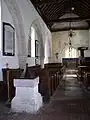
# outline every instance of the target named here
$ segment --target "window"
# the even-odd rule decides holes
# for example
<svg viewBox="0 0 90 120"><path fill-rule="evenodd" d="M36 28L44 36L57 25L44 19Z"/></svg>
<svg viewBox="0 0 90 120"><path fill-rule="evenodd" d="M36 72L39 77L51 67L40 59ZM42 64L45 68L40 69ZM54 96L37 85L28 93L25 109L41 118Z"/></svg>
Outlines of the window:
<svg viewBox="0 0 90 120"><path fill-rule="evenodd" d="M31 29L31 57L35 57L35 30L32 26Z"/></svg>
<svg viewBox="0 0 90 120"><path fill-rule="evenodd" d="M75 48L71 48L70 52L69 50L69 46L65 51L65 58L77 58L77 50Z"/></svg>

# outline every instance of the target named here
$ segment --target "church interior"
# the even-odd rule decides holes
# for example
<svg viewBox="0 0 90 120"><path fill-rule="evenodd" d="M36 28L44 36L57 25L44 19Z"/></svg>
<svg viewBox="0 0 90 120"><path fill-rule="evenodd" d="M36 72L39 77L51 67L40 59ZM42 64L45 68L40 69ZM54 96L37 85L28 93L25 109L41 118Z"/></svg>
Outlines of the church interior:
<svg viewBox="0 0 90 120"><path fill-rule="evenodd" d="M62 120L90 120L90 80L89 82L90 76L90 16L90 0L0 0L0 120Z"/></svg>

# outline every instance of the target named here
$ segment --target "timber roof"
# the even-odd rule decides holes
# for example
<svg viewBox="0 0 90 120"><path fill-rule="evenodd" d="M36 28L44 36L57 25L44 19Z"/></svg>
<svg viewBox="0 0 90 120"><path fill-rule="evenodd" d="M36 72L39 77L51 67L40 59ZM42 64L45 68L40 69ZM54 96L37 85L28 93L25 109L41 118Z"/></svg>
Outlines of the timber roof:
<svg viewBox="0 0 90 120"><path fill-rule="evenodd" d="M71 23L72 25L72 29L89 29L90 25L90 0L31 0L31 1L38 12L43 19L46 24L51 31L51 32L67 30L69 29L69 22L73 22ZM74 8L74 10L70 10L73 8ZM72 17L69 15L72 14ZM67 23L67 27L66 25ZM65 17L66 16L68 17Z"/></svg>

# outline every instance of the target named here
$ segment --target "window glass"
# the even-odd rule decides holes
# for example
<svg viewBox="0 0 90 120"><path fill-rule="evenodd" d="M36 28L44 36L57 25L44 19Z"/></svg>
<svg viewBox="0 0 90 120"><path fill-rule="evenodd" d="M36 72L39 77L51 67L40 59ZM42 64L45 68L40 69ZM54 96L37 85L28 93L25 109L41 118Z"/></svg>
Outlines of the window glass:
<svg viewBox="0 0 90 120"><path fill-rule="evenodd" d="M74 48L70 48L70 49L69 51L69 46L65 51L65 58L77 58L78 57L77 54L78 54L76 49Z"/></svg>
<svg viewBox="0 0 90 120"><path fill-rule="evenodd" d="M35 57L35 30L32 26L31 29L31 57Z"/></svg>

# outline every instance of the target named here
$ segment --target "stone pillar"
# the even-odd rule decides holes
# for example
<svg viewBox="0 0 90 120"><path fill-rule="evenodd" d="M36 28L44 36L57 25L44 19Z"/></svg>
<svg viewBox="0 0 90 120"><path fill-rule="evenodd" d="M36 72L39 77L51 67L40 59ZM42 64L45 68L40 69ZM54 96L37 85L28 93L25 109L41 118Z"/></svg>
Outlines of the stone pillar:
<svg viewBox="0 0 90 120"><path fill-rule="evenodd" d="M32 113L36 113L42 105L42 98L39 92L38 91L39 77L38 77L34 79L15 79L14 81L14 85L16 88L16 95L13 99L11 103L11 111L14 112L21 112L19 113L23 112Z"/></svg>

